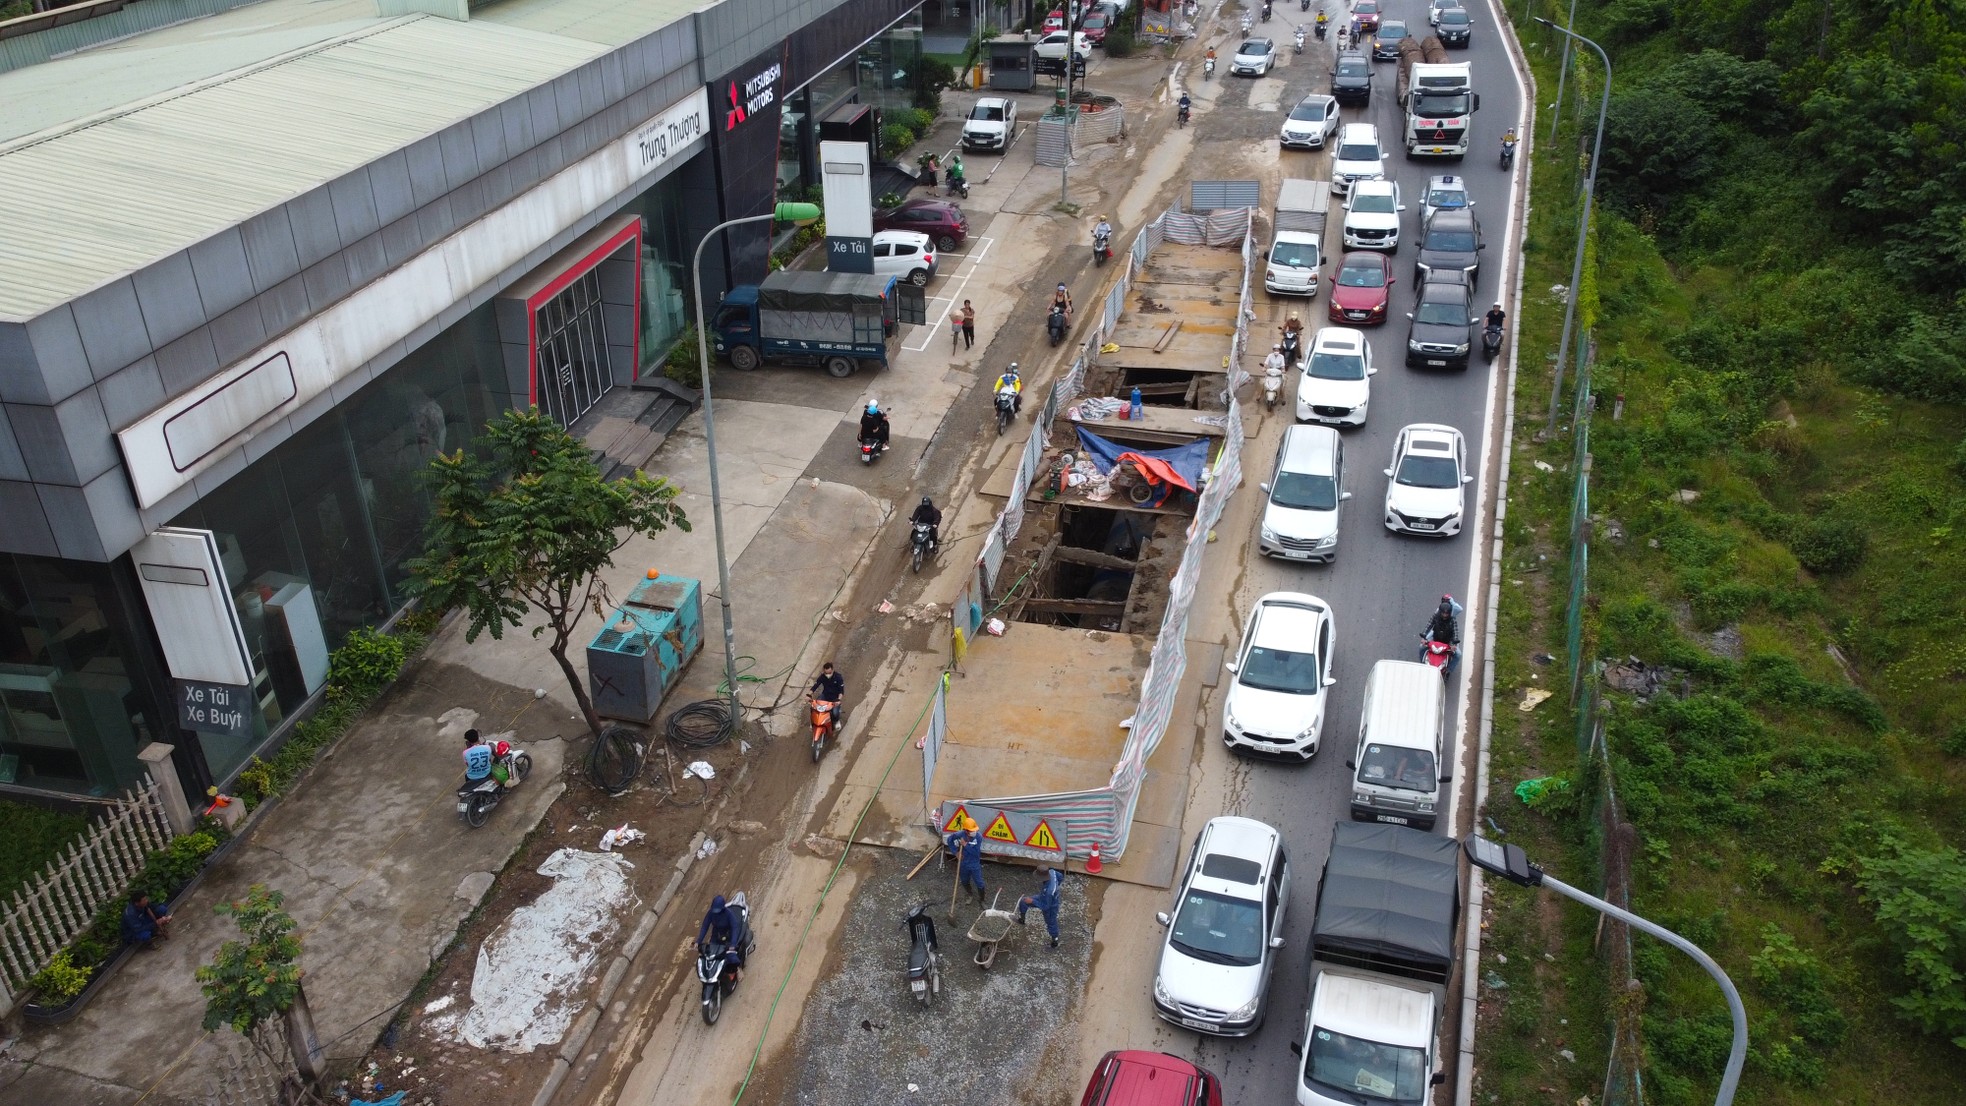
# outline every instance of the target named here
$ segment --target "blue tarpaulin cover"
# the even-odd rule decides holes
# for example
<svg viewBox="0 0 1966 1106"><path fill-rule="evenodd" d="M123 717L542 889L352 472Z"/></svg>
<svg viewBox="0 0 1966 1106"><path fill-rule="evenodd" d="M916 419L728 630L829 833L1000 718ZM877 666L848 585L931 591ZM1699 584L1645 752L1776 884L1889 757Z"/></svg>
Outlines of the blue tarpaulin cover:
<svg viewBox="0 0 1966 1106"><path fill-rule="evenodd" d="M1114 465L1122 461L1130 461L1140 469L1150 484L1165 482L1198 493L1202 474L1210 454L1210 442L1204 437L1180 446L1155 450L1142 450L1123 446L1078 427L1076 431L1082 447L1102 474L1110 472Z"/></svg>

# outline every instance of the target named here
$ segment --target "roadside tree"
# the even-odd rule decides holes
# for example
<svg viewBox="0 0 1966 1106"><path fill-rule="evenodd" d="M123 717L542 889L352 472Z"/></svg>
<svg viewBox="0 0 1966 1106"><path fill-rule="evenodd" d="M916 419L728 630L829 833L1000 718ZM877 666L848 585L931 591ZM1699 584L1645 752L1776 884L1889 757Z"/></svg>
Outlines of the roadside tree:
<svg viewBox="0 0 1966 1106"><path fill-rule="evenodd" d="M598 735L602 727L568 652L575 628L588 610L602 615L612 600L599 572L613 564L613 556L634 536L690 527L669 481L641 473L613 481L604 480L587 447L534 408L509 411L488 425L475 456L462 450L435 458L430 465L434 506L423 555L410 561L411 591L437 607L462 607L468 615L467 642L486 632L495 640L536 613L533 637L544 637L591 732Z"/></svg>

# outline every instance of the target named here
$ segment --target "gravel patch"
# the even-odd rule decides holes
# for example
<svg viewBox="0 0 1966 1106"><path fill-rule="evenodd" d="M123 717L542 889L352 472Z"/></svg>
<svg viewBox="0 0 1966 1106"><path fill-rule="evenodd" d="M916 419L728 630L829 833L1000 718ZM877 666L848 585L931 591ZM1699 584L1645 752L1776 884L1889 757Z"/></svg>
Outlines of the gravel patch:
<svg viewBox="0 0 1966 1106"><path fill-rule="evenodd" d="M787 1101L806 1106L834 1106L845 1102L1004 1103L1019 1100L1018 1090L1038 1080L1045 1045L1059 1033L1089 977L1093 933L1085 912L1086 878L1067 874L1061 895L1061 947L1051 950L1040 913L1031 911L1026 926L1013 926L988 972L971 962L977 946L965 937L981 909L970 894L958 905L956 921L947 920L954 868L932 861L912 882L902 879L920 855L880 849L870 877L860 882L839 939L841 952L835 971L817 985L802 1018ZM909 991L903 978L909 949L903 921L909 909L924 900L931 902L943 959L940 995L925 1009ZM1038 890L1042 882L1034 869L986 863L985 879L1003 909L1013 908L1017 897Z"/></svg>

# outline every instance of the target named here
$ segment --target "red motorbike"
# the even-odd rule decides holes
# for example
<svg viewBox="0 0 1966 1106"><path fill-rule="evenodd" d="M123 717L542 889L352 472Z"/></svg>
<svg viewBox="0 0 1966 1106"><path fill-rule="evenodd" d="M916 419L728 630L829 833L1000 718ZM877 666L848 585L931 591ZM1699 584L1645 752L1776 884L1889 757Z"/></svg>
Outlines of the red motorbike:
<svg viewBox="0 0 1966 1106"><path fill-rule="evenodd" d="M815 699L808 696L812 729L811 751L814 762L819 760L825 744L830 738L836 745L841 703Z"/></svg>
<svg viewBox="0 0 1966 1106"><path fill-rule="evenodd" d="M1426 638L1423 653L1425 663L1441 672L1443 680L1447 679L1456 650L1453 644Z"/></svg>

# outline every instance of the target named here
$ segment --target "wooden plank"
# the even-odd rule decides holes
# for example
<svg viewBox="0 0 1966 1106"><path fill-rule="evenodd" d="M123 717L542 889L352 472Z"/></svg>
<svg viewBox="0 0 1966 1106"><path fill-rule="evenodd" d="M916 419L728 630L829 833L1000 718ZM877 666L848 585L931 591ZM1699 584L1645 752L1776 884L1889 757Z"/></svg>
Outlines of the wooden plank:
<svg viewBox="0 0 1966 1106"><path fill-rule="evenodd" d="M939 843L930 848L917 863L907 874L904 880L912 880L925 866L931 860L940 852L943 846Z"/></svg>
<svg viewBox="0 0 1966 1106"><path fill-rule="evenodd" d="M1085 548L1062 545L1048 552L1056 560L1099 568L1115 569L1130 572L1139 569L1139 562Z"/></svg>
<svg viewBox="0 0 1966 1106"><path fill-rule="evenodd" d="M1155 353L1162 353L1169 346L1185 324L1185 319L1179 319L1166 329L1160 340L1156 342L1153 348Z"/></svg>
<svg viewBox="0 0 1966 1106"><path fill-rule="evenodd" d="M1034 598L1025 601L1025 613L1041 614L1123 615L1127 600L1043 599Z"/></svg>

